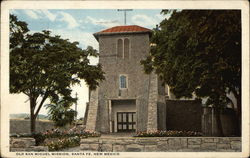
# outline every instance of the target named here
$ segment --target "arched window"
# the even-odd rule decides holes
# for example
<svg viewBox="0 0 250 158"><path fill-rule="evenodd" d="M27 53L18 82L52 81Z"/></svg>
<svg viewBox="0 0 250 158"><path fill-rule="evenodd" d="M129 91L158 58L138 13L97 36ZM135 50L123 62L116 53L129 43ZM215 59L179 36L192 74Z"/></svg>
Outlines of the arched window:
<svg viewBox="0 0 250 158"><path fill-rule="evenodd" d="M125 75L121 75L119 79L119 82L120 86L119 84L120 88L127 88L127 79Z"/></svg>
<svg viewBox="0 0 250 158"><path fill-rule="evenodd" d="M123 55L123 43L122 39L118 39L117 48L117 57L121 57L122 59Z"/></svg>
<svg viewBox="0 0 250 158"><path fill-rule="evenodd" d="M124 43L124 58L129 58L129 39L127 38L125 38Z"/></svg>

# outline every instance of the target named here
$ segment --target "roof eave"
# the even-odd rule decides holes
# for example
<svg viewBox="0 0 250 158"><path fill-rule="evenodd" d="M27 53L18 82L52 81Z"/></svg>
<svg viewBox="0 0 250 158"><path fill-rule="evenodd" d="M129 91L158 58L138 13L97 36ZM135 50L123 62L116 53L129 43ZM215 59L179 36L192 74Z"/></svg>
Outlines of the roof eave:
<svg viewBox="0 0 250 158"><path fill-rule="evenodd" d="M134 31L130 32L132 31L124 32L108 32L102 33L104 32L98 32L93 34L96 40L99 41L99 36L113 35L118 34L137 34L148 33L150 37L152 35L153 31L149 30L150 31Z"/></svg>

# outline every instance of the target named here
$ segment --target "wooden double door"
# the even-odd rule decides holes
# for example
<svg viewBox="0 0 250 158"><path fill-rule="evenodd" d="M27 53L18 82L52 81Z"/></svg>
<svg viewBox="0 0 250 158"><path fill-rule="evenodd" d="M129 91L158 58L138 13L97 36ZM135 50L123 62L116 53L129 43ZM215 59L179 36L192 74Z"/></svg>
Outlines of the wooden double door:
<svg viewBox="0 0 250 158"><path fill-rule="evenodd" d="M135 132L136 130L136 112L117 112L117 131L120 132Z"/></svg>

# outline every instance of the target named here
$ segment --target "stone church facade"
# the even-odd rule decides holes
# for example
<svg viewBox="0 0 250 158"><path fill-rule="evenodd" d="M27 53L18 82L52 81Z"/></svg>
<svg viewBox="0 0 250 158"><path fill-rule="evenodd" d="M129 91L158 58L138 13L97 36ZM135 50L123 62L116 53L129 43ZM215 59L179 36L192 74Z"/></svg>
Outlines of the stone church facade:
<svg viewBox="0 0 250 158"><path fill-rule="evenodd" d="M95 33L94 36L99 43L99 63L103 66L103 70L105 73L105 79L95 91L91 91L87 114L86 129L107 133L120 132L134 132L156 130L166 130L166 115L165 90L156 74L152 73L148 75L143 72L143 66L139 63L149 55L150 45L149 39L152 33L151 30L135 25L131 25L129 26L120 26L114 27Z"/></svg>

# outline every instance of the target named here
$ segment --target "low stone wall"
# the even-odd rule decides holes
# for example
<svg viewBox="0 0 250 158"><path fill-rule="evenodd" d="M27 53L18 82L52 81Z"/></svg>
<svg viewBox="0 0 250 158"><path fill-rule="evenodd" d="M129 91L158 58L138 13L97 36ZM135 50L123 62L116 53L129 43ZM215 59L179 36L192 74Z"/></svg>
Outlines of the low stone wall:
<svg viewBox="0 0 250 158"><path fill-rule="evenodd" d="M48 151L48 147L46 146L35 146L35 139L33 138L10 138L10 152L18 152L27 151L25 152L32 151L37 151L35 152L42 151Z"/></svg>
<svg viewBox="0 0 250 158"><path fill-rule="evenodd" d="M150 137L146 138L140 137L124 137L122 138L91 138L81 139L81 143L80 147L82 151L93 151L112 152L110 151L117 152L172 152L170 151L187 152L197 151L206 152L210 151L237 152L241 151L241 137Z"/></svg>
<svg viewBox="0 0 250 158"><path fill-rule="evenodd" d="M13 134L26 133L30 133L30 120L14 119L10 119L10 133ZM52 121L48 121L38 120L36 122L36 131L39 132L43 132L47 130L49 130L55 128L54 123Z"/></svg>

